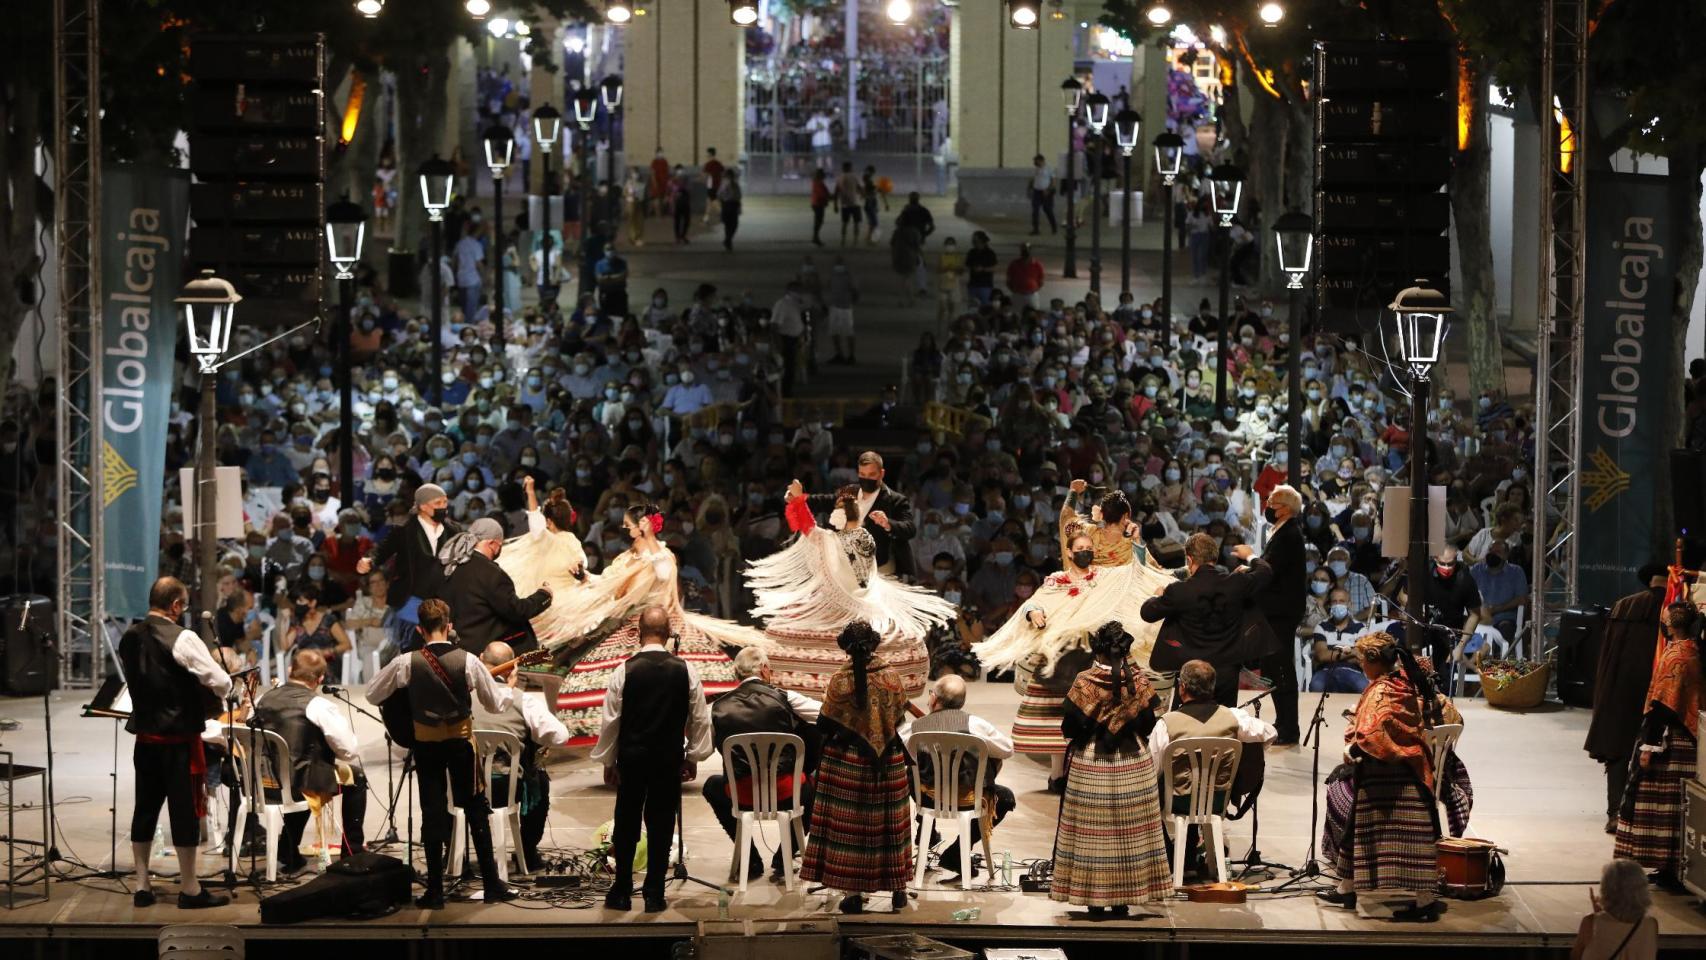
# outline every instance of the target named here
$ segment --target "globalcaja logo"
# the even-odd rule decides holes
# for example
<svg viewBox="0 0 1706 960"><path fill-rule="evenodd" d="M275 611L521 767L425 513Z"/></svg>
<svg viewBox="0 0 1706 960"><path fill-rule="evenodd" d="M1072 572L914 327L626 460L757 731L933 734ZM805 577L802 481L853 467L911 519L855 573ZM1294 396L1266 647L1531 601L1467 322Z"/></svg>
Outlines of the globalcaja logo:
<svg viewBox="0 0 1706 960"><path fill-rule="evenodd" d="M138 485L139 478L136 470L128 464L110 443L103 441L102 469L103 473L103 508L109 507L122 495Z"/></svg>
<svg viewBox="0 0 1706 960"><path fill-rule="evenodd" d="M1630 488L1632 476L1621 469L1615 461L1601 448L1596 448L1589 458L1590 468L1582 474L1581 482L1589 491L1586 502L1591 511L1596 511Z"/></svg>

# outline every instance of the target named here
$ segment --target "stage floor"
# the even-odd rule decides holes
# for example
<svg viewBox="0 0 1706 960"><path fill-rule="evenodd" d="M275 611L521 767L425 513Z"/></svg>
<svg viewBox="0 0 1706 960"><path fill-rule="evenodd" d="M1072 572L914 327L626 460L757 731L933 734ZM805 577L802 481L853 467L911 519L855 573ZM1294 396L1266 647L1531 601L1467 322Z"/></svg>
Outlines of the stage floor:
<svg viewBox="0 0 1706 960"><path fill-rule="evenodd" d="M1368 920L1294 892L1257 896L1238 908L1172 901L1147 906L1147 918L1089 921L1085 910L1051 902L1043 893L966 891L938 883L934 872L905 910L841 918L853 934L906 931L966 941L1052 942L1109 939L1173 942L1267 942L1567 948L1613 844L1603 830L1604 783L1600 768L1581 751L1588 712L1554 705L1520 715L1491 709L1480 701L1464 701L1466 731L1459 749L1474 781L1476 803L1470 832L1507 848L1508 885L1499 897L1477 902L1451 901L1443 919L1427 926ZM697 921L717 918L717 893L701 887L672 885L670 909L661 915L607 913L595 902L560 909L526 901L494 907L458 902L438 914L408 908L378 921L261 928L256 937L387 938L685 937ZM86 693L60 693L52 699L60 847L95 868L108 865L113 722L78 717ZM165 905L138 911L116 881L55 882L50 900L0 912L0 936L139 937L161 924L190 921L259 925L255 892L245 883L230 907L190 914ZM1269 860L1298 865L1308 853L1311 809L1311 750L1270 750L1260 811L1260 852ZM547 846L576 851L592 845L592 831L611 817L614 796L585 757L569 756L555 762ZM1019 860L1049 856L1059 798L1044 791L1046 768L1023 757L1008 762L1000 779L1017 793L1019 806L995 833L994 850ZM700 780L684 786L687 855L693 874L720 883L726 875L732 846L697 793L704 777L721 769L719 757L700 765ZM802 918L832 912L834 901L825 894L790 893L765 879L734 899L734 918ZM1662 938L1667 949L1706 949L1706 915L1694 900L1654 890ZM0 743L21 764L40 764L45 753L40 699L0 701L0 714L22 724ZM972 683L968 708L1000 725L1010 724L1018 702L1011 685ZM368 775L377 792L387 784L385 748L376 723L358 717ZM1353 696L1329 696L1322 775L1338 761L1344 725L1339 713L1355 705ZM118 737L118 828L126 831L131 798L130 737ZM1249 848L1252 824L1248 817L1231 825L1230 842L1236 856ZM368 835L384 834L383 800L369 803ZM20 808L19 836L37 837L40 819ZM968 906L982 909L978 920L956 923L950 914ZM117 863L128 870L131 858L121 831ZM176 872L169 857L154 864L158 873ZM18 799L34 804L34 787L24 787ZM1300 707L1311 710L1316 698L1306 694ZM220 869L203 857L204 875Z"/></svg>

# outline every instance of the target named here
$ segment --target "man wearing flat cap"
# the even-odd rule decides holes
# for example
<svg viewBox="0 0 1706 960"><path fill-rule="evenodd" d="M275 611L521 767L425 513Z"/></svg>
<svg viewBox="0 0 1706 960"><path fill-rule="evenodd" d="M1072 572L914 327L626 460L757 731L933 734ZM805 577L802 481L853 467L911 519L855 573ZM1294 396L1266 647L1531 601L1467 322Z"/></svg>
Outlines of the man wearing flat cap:
<svg viewBox="0 0 1706 960"><path fill-rule="evenodd" d="M357 561L356 573L365 577L372 569L390 564L387 603L393 622L394 637L399 651L408 652L420 645L417 630L420 601L439 597L443 578L442 568L435 557L440 546L460 530L448 517L449 499L442 487L429 483L418 487L414 496L414 519L392 529L369 556Z"/></svg>
<svg viewBox="0 0 1706 960"><path fill-rule="evenodd" d="M475 519L466 532L457 534L442 542L437 555L445 576L441 595L450 606L458 647L475 656L481 655L489 644L502 640L520 654L538 647L529 621L549 607L553 599L549 588L543 584L526 598L519 597L514 581L495 561L502 549L504 536L500 523L490 518Z"/></svg>

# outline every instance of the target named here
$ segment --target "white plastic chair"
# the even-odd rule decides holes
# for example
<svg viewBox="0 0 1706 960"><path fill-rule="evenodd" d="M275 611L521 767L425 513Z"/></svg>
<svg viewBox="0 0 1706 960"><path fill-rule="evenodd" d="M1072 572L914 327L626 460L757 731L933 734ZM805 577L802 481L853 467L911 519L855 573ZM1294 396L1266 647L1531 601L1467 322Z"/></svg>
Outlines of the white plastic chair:
<svg viewBox="0 0 1706 960"><path fill-rule="evenodd" d="M908 749L919 762L913 765L914 801L919 811L919 829L914 886L923 886L932 831L938 821L952 821L957 832L960 854L966 869L961 878L962 888L973 879L970 863L973 853L972 828L982 815L988 761L983 740L968 733L929 731L912 734ZM962 766L967 762L975 763L972 799L969 807L962 808L959 803ZM986 870L985 889L994 879L994 866L989 831L983 831L982 841ZM926 805L920 770L926 757L930 759L932 805Z"/></svg>
<svg viewBox="0 0 1706 960"><path fill-rule="evenodd" d="M245 941L242 931L235 926L202 924L174 924L161 927L157 936L157 956L162 960L242 960L245 956Z"/></svg>
<svg viewBox="0 0 1706 960"><path fill-rule="evenodd" d="M1312 654L1313 640L1298 637L1294 634L1292 639L1296 664L1296 685L1299 693L1306 692L1313 677L1314 667Z"/></svg>
<svg viewBox="0 0 1706 960"><path fill-rule="evenodd" d="M738 881L739 892L746 892L754 837L759 833L758 824L766 820L779 824L778 843L786 890L793 891L798 883L793 858L793 850L805 847L804 808L798 786L803 781L805 744L802 738L793 734L771 733L734 734L724 740L722 750L725 779L732 798L736 787L735 756L740 756L751 773L751 807L733 811L737 824L734 855L731 861L731 882ZM779 794L782 757L792 749L792 770L790 774L796 787L789 810L781 808Z"/></svg>
<svg viewBox="0 0 1706 960"><path fill-rule="evenodd" d="M1189 825L1207 826L1209 835L1201 838L1206 842L1211 842L1219 881L1229 879L1225 847L1226 826L1224 797L1218 810L1215 803L1216 783L1224 780L1228 794L1242 754L1242 744L1234 738L1218 737L1190 737L1170 742L1161 759L1163 819L1173 837L1174 845L1173 883L1175 887L1183 885L1186 840ZM1186 814L1174 814L1175 788L1175 765L1183 761L1190 778Z"/></svg>
<svg viewBox="0 0 1706 960"><path fill-rule="evenodd" d="M1436 787L1442 780L1448 756L1455 747L1464 729L1462 724L1441 724L1425 730L1425 735L1432 759ZM1435 804L1443 808L1445 802L1436 789ZM1442 825L1447 822L1443 812L1440 819Z"/></svg>
<svg viewBox="0 0 1706 960"><path fill-rule="evenodd" d="M507 882L510 875L509 858L514 855L516 876L527 876L528 872L522 835L519 795L523 746L518 737L505 731L474 730L478 769L483 772L485 795L491 800L493 808L488 816L499 879ZM466 811L455 805L452 797L451 806L453 820L452 847L449 861L454 872L459 872L466 853ZM498 799L493 789L495 758L500 754L508 759L509 775L506 796Z"/></svg>
<svg viewBox="0 0 1706 960"><path fill-rule="evenodd" d="M236 817L236 828L229 854L231 868L235 872L238 868L249 811L254 810L266 837L266 880L277 880L279 839L282 832L284 814L309 810L308 801L294 799L292 780L292 759L288 745L279 733L269 730L254 730L242 725L226 725L231 739L239 755L236 759L241 772L241 796ZM277 784L280 800L274 803L266 798L268 780Z"/></svg>
<svg viewBox="0 0 1706 960"><path fill-rule="evenodd" d="M1495 653L1494 659L1502 659L1508 656L1510 647L1501 631L1489 625L1479 625L1475 631L1476 635L1483 637L1486 641L1479 654L1484 660L1490 651ZM1476 697L1481 697L1483 690L1479 673L1471 671L1474 658L1470 657L1470 666L1464 666L1455 670L1454 696L1462 693L1468 683L1476 684ZM1442 665L1436 665L1436 669Z"/></svg>

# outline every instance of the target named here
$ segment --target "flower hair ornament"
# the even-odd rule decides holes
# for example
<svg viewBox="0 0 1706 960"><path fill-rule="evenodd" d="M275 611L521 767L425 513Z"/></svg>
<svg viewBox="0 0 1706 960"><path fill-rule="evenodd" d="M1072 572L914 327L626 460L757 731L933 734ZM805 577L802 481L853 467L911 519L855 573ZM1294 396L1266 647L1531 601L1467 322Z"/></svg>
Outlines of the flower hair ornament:
<svg viewBox="0 0 1706 960"><path fill-rule="evenodd" d="M656 535L662 532L664 525L664 516L660 513L653 513L648 516L651 531Z"/></svg>

